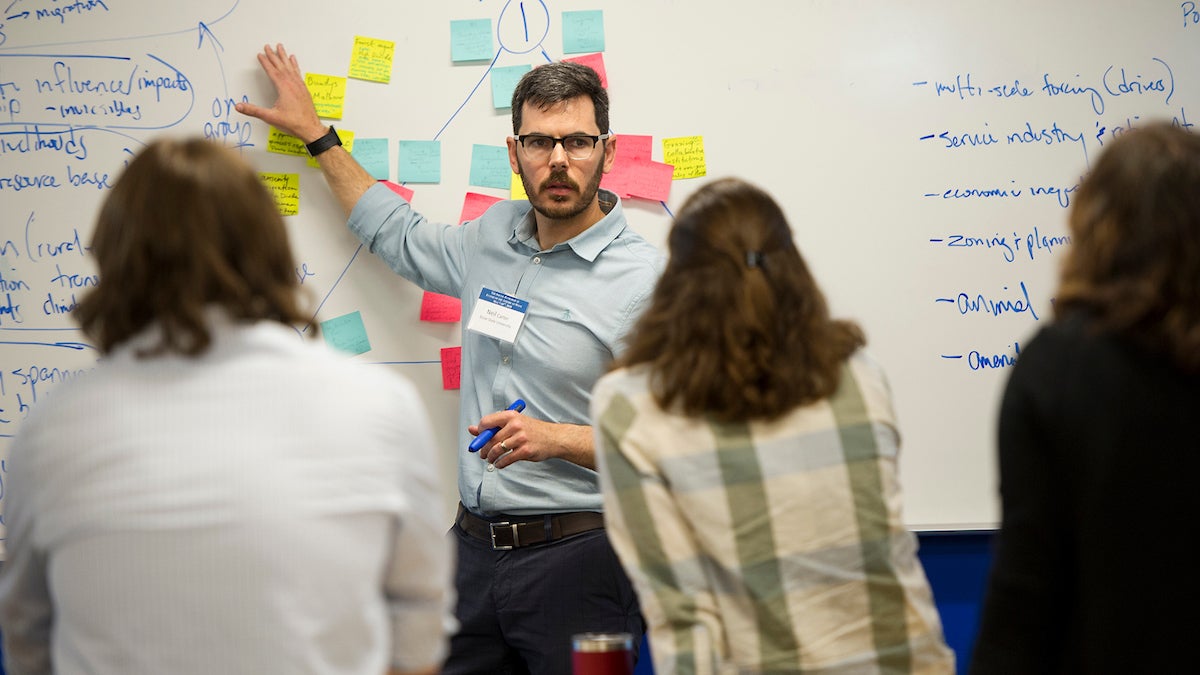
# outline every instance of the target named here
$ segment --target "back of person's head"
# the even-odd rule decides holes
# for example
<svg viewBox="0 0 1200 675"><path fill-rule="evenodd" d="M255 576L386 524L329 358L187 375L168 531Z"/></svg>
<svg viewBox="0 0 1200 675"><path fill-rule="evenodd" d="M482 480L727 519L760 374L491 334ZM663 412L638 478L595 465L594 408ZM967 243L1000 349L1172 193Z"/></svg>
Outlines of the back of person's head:
<svg viewBox="0 0 1200 675"><path fill-rule="evenodd" d="M287 324L303 323L291 250L283 222L273 198L253 169L233 152L204 139L178 140L164 138L151 143L128 164L100 209L91 245L101 280L78 304L73 315L104 354L155 323L161 328L161 342L146 349L144 355L169 352L197 356L211 344L206 308L220 307L234 320L272 319Z"/></svg>
<svg viewBox="0 0 1200 675"><path fill-rule="evenodd" d="M609 97L596 71L590 67L570 61L559 61L538 66L524 75L514 89L512 97L512 121L514 134L520 134L524 103L529 103L539 109L546 110L557 104L582 96L590 98L594 106L595 119L599 133L603 134L609 132Z"/></svg>
<svg viewBox="0 0 1200 675"><path fill-rule="evenodd" d="M1087 312L1101 329L1121 335L1167 357L1189 372L1200 372L1200 136L1163 122L1128 131L1109 144L1076 193L1069 221L1071 237L1055 302L1057 317L1077 309Z"/></svg>
<svg viewBox="0 0 1200 675"><path fill-rule="evenodd" d="M794 243L793 234L778 204L764 191L739 179L727 178L708 183L692 195L679 211L669 236L669 262L618 366L647 365L653 394L660 407L727 422L776 418L799 406L826 398L837 390L844 361L866 341L854 323L832 320L825 298Z"/></svg>

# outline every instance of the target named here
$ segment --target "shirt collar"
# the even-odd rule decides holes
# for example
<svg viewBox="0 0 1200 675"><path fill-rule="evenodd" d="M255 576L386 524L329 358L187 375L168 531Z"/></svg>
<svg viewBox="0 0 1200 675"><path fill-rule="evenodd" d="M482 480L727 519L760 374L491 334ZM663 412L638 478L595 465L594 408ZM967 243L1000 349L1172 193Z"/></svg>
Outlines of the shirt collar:
<svg viewBox="0 0 1200 675"><path fill-rule="evenodd" d="M593 262L604 249L624 231L626 224L620 199L615 193L601 188L598 194L602 210L606 211L606 216L576 236L553 247L551 251L569 247L581 258ZM534 210L530 209L522 219L518 221L510 238L510 243L521 243L537 252L541 250L536 237L536 223Z"/></svg>

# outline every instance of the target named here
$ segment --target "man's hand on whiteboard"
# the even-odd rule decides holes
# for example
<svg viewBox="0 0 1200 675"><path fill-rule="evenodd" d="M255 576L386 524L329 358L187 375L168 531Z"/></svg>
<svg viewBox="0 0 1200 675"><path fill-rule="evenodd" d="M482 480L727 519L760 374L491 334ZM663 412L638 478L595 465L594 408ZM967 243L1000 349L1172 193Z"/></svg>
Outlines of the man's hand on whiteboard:
<svg viewBox="0 0 1200 675"><path fill-rule="evenodd" d="M272 107L267 108L246 102L237 103L235 107L241 113L261 120L301 140L307 145L331 132L331 128L321 122L295 55L289 55L281 44L274 47L267 45L257 58L276 89L277 97ZM352 158L340 145L320 150L318 162L331 189L347 216L364 193L375 184L375 179Z"/></svg>
<svg viewBox="0 0 1200 675"><path fill-rule="evenodd" d="M272 107L266 108L246 102L237 103L235 107L240 113L257 118L289 134L297 137L307 144L325 135L330 130L320 120L296 57L289 54L280 43L273 48L267 44L257 58L263 69L272 82L277 92L277 97Z"/></svg>
<svg viewBox="0 0 1200 675"><path fill-rule="evenodd" d="M590 469L595 469L592 430L591 426L552 423L536 419L520 413L506 410L485 415L477 425L470 426L468 430L473 434L492 427L501 427L490 443L482 448L478 454L480 458L494 465L496 469L501 469L517 461L532 461L537 462L552 458L559 458Z"/></svg>

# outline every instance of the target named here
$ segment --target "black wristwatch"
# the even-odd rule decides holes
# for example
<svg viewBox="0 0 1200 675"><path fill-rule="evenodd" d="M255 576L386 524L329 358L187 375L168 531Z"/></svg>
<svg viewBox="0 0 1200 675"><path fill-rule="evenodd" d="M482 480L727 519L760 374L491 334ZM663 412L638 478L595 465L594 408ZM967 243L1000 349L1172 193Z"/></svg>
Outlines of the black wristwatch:
<svg viewBox="0 0 1200 675"><path fill-rule="evenodd" d="M342 142L334 127L331 125L328 133L310 143L306 144L305 146L310 156L315 157L329 149L335 146L341 146Z"/></svg>

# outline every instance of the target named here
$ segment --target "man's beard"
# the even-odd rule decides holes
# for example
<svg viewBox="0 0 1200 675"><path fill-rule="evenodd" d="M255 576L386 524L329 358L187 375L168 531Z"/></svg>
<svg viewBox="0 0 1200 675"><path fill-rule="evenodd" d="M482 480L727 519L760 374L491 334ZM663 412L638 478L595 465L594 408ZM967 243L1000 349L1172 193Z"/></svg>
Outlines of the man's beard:
<svg viewBox="0 0 1200 675"><path fill-rule="evenodd" d="M542 184L539 190L534 190L528 179L528 175L518 157L518 164L521 169L520 179L533 208L541 216L554 220L565 220L573 218L588 209L596 197L603 174L603 162L598 162L596 169L584 190L580 191L578 184L569 178L566 171L554 171ZM568 185L579 197L578 202L572 203L570 194L563 199L558 199L553 196L547 196L544 191L548 185L553 183Z"/></svg>

